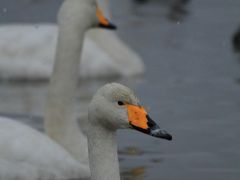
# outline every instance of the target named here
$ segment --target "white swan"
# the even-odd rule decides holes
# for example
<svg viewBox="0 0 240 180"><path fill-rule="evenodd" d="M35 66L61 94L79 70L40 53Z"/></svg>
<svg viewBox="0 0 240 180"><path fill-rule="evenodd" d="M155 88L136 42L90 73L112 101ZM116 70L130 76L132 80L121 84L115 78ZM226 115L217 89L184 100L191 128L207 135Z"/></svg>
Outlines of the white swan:
<svg viewBox="0 0 240 180"><path fill-rule="evenodd" d="M150 118L140 103L138 99L131 90L124 86L116 83L111 83L100 88L94 96L89 106L88 117L89 124L88 127L88 142L89 156L91 175L91 180L120 180L118 160L117 152L116 133L117 129L127 128L131 128L153 136L170 140L173 138L165 131L160 129L158 125ZM63 148L43 134L22 124L1 117L0 122L0 145L1 149L0 154L0 179L25 179L23 180L52 179L87 178L90 176L88 167L83 165L69 155Z"/></svg>
<svg viewBox="0 0 240 180"><path fill-rule="evenodd" d="M90 104L88 114L89 126L88 133L88 142L89 158L91 174L91 180L120 180L118 157L117 153L116 130L121 129L132 128L155 137L162 138L169 140L172 140L172 136L165 131L160 129L158 125L152 120L141 105L138 99L131 90L124 86L116 83L111 83L113 84L108 84L99 89L93 98Z"/></svg>
<svg viewBox="0 0 240 180"><path fill-rule="evenodd" d="M58 16L59 33L56 51L54 68L49 87L49 96L47 100L47 104L44 123L45 127L44 128L47 133L54 141L59 143L63 147L76 159L83 164L89 165L88 164L87 140L79 129L73 109L73 102L76 86L78 82L78 77L80 60L85 34L87 30L100 24L103 27L113 28L113 25L106 20L99 9L96 9L96 0L65 0L59 11Z"/></svg>
<svg viewBox="0 0 240 180"><path fill-rule="evenodd" d="M8 25L0 25L0 55L1 53L0 62L0 79L48 79L51 75L53 65L54 55L57 39L57 34L58 30L55 24L12 24ZM144 66L140 57L135 53L124 43L120 40L114 32L103 31L96 29L88 33L84 47L83 46L82 63L80 69L80 78L93 78L117 76L129 76L141 74L144 72ZM100 0L100 4L107 11L106 3L102 2L105 0ZM77 16L71 18L78 22ZM72 8L74 4L73 2L68 8ZM73 40L78 42L78 39Z"/></svg>

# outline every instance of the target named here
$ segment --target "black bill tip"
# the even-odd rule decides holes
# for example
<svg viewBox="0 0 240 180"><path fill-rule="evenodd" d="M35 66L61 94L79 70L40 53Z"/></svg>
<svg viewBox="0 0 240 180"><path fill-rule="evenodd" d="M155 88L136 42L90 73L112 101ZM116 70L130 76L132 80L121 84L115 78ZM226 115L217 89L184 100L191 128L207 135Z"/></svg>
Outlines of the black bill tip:
<svg viewBox="0 0 240 180"><path fill-rule="evenodd" d="M106 29L112 30L116 30L117 28L117 26L111 23L108 23L107 25L100 23L99 22L99 27Z"/></svg>
<svg viewBox="0 0 240 180"><path fill-rule="evenodd" d="M166 131L160 128L149 116L148 114L146 117L148 121L149 130L149 134L152 136L159 138L165 139L171 141L172 139L172 135L171 135Z"/></svg>
<svg viewBox="0 0 240 180"><path fill-rule="evenodd" d="M164 139L171 141L172 139L172 135L169 134L169 133L164 130L160 129L153 129L155 130L151 130L150 133L152 136Z"/></svg>
<svg viewBox="0 0 240 180"><path fill-rule="evenodd" d="M147 122L148 128L146 129L141 128L133 125L131 125L131 127L139 131L152 136L155 137L165 139L171 141L172 139L172 135L171 135L166 131L162 129L147 115L146 118L147 118Z"/></svg>

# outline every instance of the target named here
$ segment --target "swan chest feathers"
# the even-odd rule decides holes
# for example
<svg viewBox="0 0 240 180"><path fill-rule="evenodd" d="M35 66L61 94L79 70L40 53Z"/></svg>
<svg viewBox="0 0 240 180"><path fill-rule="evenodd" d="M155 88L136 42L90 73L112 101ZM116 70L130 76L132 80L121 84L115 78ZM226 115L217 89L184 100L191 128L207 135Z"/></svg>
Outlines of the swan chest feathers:
<svg viewBox="0 0 240 180"><path fill-rule="evenodd" d="M67 151L60 146L45 135L27 126L10 119L4 117L0 117L0 148L0 179L11 180L19 179L22 180L35 180L39 179L43 180L66 179L87 179L90 175L89 168L80 163L74 159L72 157Z"/></svg>

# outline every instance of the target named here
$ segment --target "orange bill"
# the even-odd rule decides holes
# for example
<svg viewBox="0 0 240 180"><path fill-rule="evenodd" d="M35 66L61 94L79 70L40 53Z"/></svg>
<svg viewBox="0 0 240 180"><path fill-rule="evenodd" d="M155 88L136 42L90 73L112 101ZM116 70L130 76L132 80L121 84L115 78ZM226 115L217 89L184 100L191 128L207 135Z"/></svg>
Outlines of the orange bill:
<svg viewBox="0 0 240 180"><path fill-rule="evenodd" d="M99 27L101 27L109 29L116 29L116 26L111 23L107 20L103 14L102 10L98 7L97 6L96 14L99 21Z"/></svg>
<svg viewBox="0 0 240 180"><path fill-rule="evenodd" d="M143 107L141 106L130 105L126 105L128 110L128 115L129 123L134 126L144 129L148 129L147 118L147 113Z"/></svg>
<svg viewBox="0 0 240 180"><path fill-rule="evenodd" d="M172 136L167 132L159 127L150 117L142 106L128 104L126 105L128 114L128 120L131 127L139 131L152 136L159 138L167 139L168 140L172 140Z"/></svg>

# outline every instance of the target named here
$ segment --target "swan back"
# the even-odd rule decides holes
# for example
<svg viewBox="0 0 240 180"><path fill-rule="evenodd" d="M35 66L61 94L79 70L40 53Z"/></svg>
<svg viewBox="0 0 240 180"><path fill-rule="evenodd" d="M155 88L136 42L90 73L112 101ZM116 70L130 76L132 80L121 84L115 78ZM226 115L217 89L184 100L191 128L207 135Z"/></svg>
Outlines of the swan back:
<svg viewBox="0 0 240 180"><path fill-rule="evenodd" d="M23 124L7 118L1 117L0 120L0 148L1 146L0 155L0 179L15 179L26 180L41 179L46 180L50 179L77 178L81 177L85 178L90 176L89 168L81 164L76 160L63 148L44 134L35 130L30 127Z"/></svg>

